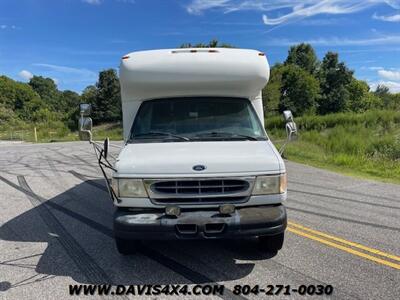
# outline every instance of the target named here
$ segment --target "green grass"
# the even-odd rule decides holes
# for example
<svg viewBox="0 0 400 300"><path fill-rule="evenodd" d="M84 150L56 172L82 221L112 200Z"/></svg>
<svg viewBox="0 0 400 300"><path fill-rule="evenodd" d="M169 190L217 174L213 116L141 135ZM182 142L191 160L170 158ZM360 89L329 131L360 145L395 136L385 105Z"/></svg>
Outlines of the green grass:
<svg viewBox="0 0 400 300"><path fill-rule="evenodd" d="M63 126L55 126L50 128L43 124L38 126L37 127L37 142L40 143L58 142L75 141L79 141L78 132L72 132ZM0 128L0 140L22 140L28 142L35 142L34 133L34 125L27 125L18 129L12 128ZM94 126L92 132L94 140L103 140L108 137L112 140L123 140L122 126L118 123L113 123L111 124L103 124L98 126Z"/></svg>
<svg viewBox="0 0 400 300"><path fill-rule="evenodd" d="M400 112L386 111L371 111L363 114L345 113L322 116L308 116L296 119L299 129L299 138L288 145L285 154L287 159L307 164L354 176L379 180L387 182L400 183ZM272 139L280 140L284 137L283 122L278 116L270 119L266 118L267 129ZM283 127L278 129L278 124Z"/></svg>
<svg viewBox="0 0 400 300"><path fill-rule="evenodd" d="M94 141L95 140L104 140L107 136L111 140L122 140L123 138L123 132L122 125L117 123L112 123L114 124L104 124L99 126L95 126L92 131Z"/></svg>
<svg viewBox="0 0 400 300"><path fill-rule="evenodd" d="M326 169L340 173L357 177L382 181L400 184L400 169L399 162L388 160L373 160L368 158L345 154L341 153L337 154L327 154L318 146L312 143L297 141L288 146L285 152L285 157L289 160L317 167Z"/></svg>

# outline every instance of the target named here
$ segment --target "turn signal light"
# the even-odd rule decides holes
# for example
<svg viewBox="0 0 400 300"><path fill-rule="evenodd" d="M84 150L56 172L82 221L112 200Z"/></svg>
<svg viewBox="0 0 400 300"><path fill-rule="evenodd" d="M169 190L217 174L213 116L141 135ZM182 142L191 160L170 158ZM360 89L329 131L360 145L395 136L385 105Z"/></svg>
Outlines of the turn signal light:
<svg viewBox="0 0 400 300"><path fill-rule="evenodd" d="M235 212L235 206L231 204L224 204L219 207L219 212L224 215L229 215Z"/></svg>
<svg viewBox="0 0 400 300"><path fill-rule="evenodd" d="M180 207L176 206L167 206L165 209L165 214L169 216L173 216L178 217L181 213Z"/></svg>

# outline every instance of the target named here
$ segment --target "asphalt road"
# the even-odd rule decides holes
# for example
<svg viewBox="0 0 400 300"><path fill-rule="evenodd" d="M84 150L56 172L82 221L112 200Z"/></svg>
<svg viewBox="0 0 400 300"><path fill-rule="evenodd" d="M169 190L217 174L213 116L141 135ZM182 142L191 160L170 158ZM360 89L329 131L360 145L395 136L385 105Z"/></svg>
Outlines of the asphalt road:
<svg viewBox="0 0 400 300"><path fill-rule="evenodd" d="M91 146L83 141L74 143L30 144L0 143L0 299L69 299L68 284L94 284L109 283L115 285L172 284L225 284L224 299L232 299L235 285L290 285L292 289L304 285L333 285L333 295L326 298L341 299L400 299L400 186L357 179L287 161L289 180L289 196L287 201L289 224L283 249L276 254L260 252L254 240L232 241L146 242L137 254L126 257L118 254L112 236L112 220L113 206L109 199ZM293 292L290 296L269 296L273 299L288 298L304 298ZM241 298L262 299L268 296L251 294ZM204 299L204 296L187 296L178 299ZM146 296L153 299L165 298L161 296ZM178 298L171 295L168 299Z"/></svg>

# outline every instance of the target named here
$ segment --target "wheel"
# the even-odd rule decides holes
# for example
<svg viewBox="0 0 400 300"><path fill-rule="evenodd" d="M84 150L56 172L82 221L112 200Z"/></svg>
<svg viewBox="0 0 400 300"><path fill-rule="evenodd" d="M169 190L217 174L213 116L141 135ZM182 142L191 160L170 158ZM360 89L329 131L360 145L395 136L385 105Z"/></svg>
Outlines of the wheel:
<svg viewBox="0 0 400 300"><path fill-rule="evenodd" d="M280 250L282 248L284 240L284 233L281 233L276 235L270 236L258 236L259 244L262 250L270 252L276 252Z"/></svg>
<svg viewBox="0 0 400 300"><path fill-rule="evenodd" d="M135 240L129 240L121 238L115 237L115 241L118 252L123 255L127 255L134 254L137 250L137 246L138 248L139 241Z"/></svg>

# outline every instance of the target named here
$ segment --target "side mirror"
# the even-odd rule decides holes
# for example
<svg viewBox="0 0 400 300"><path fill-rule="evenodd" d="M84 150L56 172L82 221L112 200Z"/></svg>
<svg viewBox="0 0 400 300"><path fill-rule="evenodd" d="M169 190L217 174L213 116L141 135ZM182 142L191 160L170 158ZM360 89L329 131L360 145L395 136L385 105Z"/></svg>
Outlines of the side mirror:
<svg viewBox="0 0 400 300"><path fill-rule="evenodd" d="M283 110L283 115L286 122L294 121L293 120L293 116L291 111L289 110L285 110L284 112Z"/></svg>
<svg viewBox="0 0 400 300"><path fill-rule="evenodd" d="M289 110L287 110L283 112L283 115L286 122L285 126L287 137L287 139L285 143L284 143L279 151L280 154L282 155L284 151L287 144L292 140L297 137L297 132L298 134L296 123L294 122L292 112Z"/></svg>
<svg viewBox="0 0 400 300"><path fill-rule="evenodd" d="M292 112L289 110L285 110L283 113L284 118L286 122L285 129L286 127L287 139L289 141L291 141L297 134L297 127L295 121L294 123Z"/></svg>
<svg viewBox="0 0 400 300"><path fill-rule="evenodd" d="M83 103L81 103L79 107L80 111L80 115L83 116L90 116L92 109L91 104Z"/></svg>
<svg viewBox="0 0 400 300"><path fill-rule="evenodd" d="M89 141L91 141L92 137L91 131L93 126L92 119L89 117L84 117L82 116L79 120L78 127L79 125L79 136L80 140Z"/></svg>
<svg viewBox="0 0 400 300"><path fill-rule="evenodd" d="M104 140L103 155L106 160L107 159L109 146L109 138L108 137Z"/></svg>
<svg viewBox="0 0 400 300"><path fill-rule="evenodd" d="M80 118L78 122L79 136L80 140L88 141L91 142L92 140L92 134L91 132L93 124L92 120L89 116L91 112L91 104L83 103L82 102L79 106L80 114Z"/></svg>
<svg viewBox="0 0 400 300"><path fill-rule="evenodd" d="M80 131L91 131L93 126L92 119L89 117L83 117L79 119L79 127Z"/></svg>
<svg viewBox="0 0 400 300"><path fill-rule="evenodd" d="M295 122L293 121L289 121L291 122L287 122L285 126L287 135L287 140L290 141L293 139L295 139L297 136L297 127Z"/></svg>

